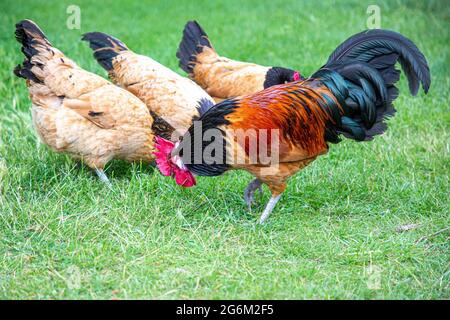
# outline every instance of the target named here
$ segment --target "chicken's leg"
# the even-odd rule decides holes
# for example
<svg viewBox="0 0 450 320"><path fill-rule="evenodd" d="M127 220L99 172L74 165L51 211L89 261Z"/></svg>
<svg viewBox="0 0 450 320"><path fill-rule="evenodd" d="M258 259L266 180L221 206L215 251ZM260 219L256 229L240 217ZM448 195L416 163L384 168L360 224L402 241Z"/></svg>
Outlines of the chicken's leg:
<svg viewBox="0 0 450 320"><path fill-rule="evenodd" d="M254 179L249 183L244 192L244 199L246 203L248 206L249 210L251 210L251 206L254 202L254 194L257 189L259 189L259 190L262 195L262 182L258 179Z"/></svg>
<svg viewBox="0 0 450 320"><path fill-rule="evenodd" d="M95 168L95 171L101 181L106 184L109 188L112 188L112 185L108 178L102 169Z"/></svg>
<svg viewBox="0 0 450 320"><path fill-rule="evenodd" d="M265 221L271 213L279 200L281 198L281 194L283 193L286 188L286 183L283 181L264 181L264 182L269 188L272 194L271 198L267 204L261 216L260 215L259 224L261 224L265 222Z"/></svg>
<svg viewBox="0 0 450 320"><path fill-rule="evenodd" d="M261 216L259 220L259 224L263 224L273 210L275 206L281 197L281 194L280 194L276 196L272 196L268 203L267 204L264 211Z"/></svg>

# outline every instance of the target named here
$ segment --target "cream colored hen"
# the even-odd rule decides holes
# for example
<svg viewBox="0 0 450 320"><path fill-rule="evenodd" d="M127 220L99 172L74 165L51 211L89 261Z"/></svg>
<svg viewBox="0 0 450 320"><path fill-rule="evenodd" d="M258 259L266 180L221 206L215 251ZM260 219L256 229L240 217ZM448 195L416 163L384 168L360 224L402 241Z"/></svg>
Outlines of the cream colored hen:
<svg viewBox="0 0 450 320"><path fill-rule="evenodd" d="M192 120L198 117L208 109L214 105L214 100L203 89L190 79L183 77L149 57L137 54L132 51L121 41L109 35L99 32L92 32L84 34L82 39L88 42L90 46L94 51L94 56L101 66L108 71L109 76L112 81L131 92L139 98L146 104L150 111L159 115L182 134L190 127Z"/></svg>
<svg viewBox="0 0 450 320"><path fill-rule="evenodd" d="M30 20L24 20L16 24L16 38L22 45L22 51L26 58L22 65L18 65L14 71L17 76L25 78L32 103L32 117L34 126L42 141L57 152L63 152L81 160L96 171L101 180L110 184L103 170L106 164L114 158L130 161L153 161L153 135L162 133L169 138L173 129L161 119L153 119L144 103L129 92L116 86L98 75L83 70L50 43L38 26Z"/></svg>
<svg viewBox="0 0 450 320"><path fill-rule="evenodd" d="M262 66L252 63L233 60L218 54L215 50L203 28L195 21L188 21L183 31L183 37L179 45L177 53L180 67L190 75L188 76L192 79L212 96L218 103L222 100L255 93L272 86L300 80L302 78L299 72L287 68Z"/></svg>

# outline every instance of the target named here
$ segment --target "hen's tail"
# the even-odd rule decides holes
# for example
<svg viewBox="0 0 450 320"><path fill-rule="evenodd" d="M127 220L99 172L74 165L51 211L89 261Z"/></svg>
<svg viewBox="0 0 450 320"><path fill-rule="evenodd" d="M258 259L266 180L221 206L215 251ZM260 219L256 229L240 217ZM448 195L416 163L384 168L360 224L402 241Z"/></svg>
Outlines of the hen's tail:
<svg viewBox="0 0 450 320"><path fill-rule="evenodd" d="M15 36L17 41L22 45L21 51L25 55L25 59L22 65L17 65L14 71L15 75L32 81L38 83L42 83L44 75L42 69L50 58L51 59L58 50L53 47L39 27L31 20L21 20L16 26Z"/></svg>
<svg viewBox="0 0 450 320"><path fill-rule="evenodd" d="M375 135L382 134L387 128L385 120L396 113L392 103L398 97L398 89L394 86L400 77L400 71L395 68L395 63L399 62L408 79L410 91L414 96L418 91L421 82L425 93L428 92L431 82L428 64L424 56L412 41L395 32L383 30L371 30L356 35L348 39L333 52L326 64L311 77L318 78L333 94L340 106L339 112L333 103L325 103L333 120L327 125L326 140L335 143L340 141L339 134L358 141L372 140Z"/></svg>
<svg viewBox="0 0 450 320"><path fill-rule="evenodd" d="M99 32L91 32L83 35L81 40L87 41L90 47L94 52L94 57L98 62L105 70L110 71L113 69L113 65L112 60L123 51L129 50L125 44L112 36Z"/></svg>
<svg viewBox="0 0 450 320"><path fill-rule="evenodd" d="M207 35L200 25L195 21L189 21L185 26L183 33L183 37L181 41L176 55L179 60L179 65L186 73L192 74L197 60L197 56L203 52L204 47L208 47L214 51L214 49Z"/></svg>

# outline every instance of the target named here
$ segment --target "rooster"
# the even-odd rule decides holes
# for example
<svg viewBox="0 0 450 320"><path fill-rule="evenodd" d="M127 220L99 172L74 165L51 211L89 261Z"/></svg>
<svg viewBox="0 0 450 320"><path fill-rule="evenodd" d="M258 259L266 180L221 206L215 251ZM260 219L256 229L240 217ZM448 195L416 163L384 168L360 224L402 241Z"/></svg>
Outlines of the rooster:
<svg viewBox="0 0 450 320"><path fill-rule="evenodd" d="M218 55L214 49L207 35L200 25L195 21L189 21L185 26L182 39L177 52L180 67L197 83L211 95L217 103L225 99L255 93L271 86L304 79L299 72L291 69L280 67L268 67L246 62L235 61Z"/></svg>
<svg viewBox="0 0 450 320"><path fill-rule="evenodd" d="M76 159L80 159L95 171L102 181L111 185L103 170L106 164L114 158L130 161L143 161L148 162L153 160L154 135L162 135L169 139L174 129L161 118L153 119L144 103L128 91L118 87L101 77L82 69L51 44L39 27L31 20L24 20L16 24L15 38L21 43L25 59L22 65L18 65L14 71L15 75L25 79L32 104L31 108L33 124L42 142L57 152L67 153Z"/></svg>
<svg viewBox="0 0 450 320"><path fill-rule="evenodd" d="M181 76L147 56L139 55L130 50L123 42L109 35L99 32L91 32L83 35L82 40L87 41L94 52L94 56L98 62L108 72L110 80L134 94L146 104L152 114L160 116L181 133L185 132L191 124L192 119L198 117L209 108L214 105L214 101L206 92L190 79Z"/></svg>
<svg viewBox="0 0 450 320"><path fill-rule="evenodd" d="M258 222L263 223L272 211L285 189L288 178L328 151L329 143L339 143L343 137L357 141L369 141L387 130L386 120L396 112L392 104L399 94L396 85L401 72L394 67L398 61L407 77L411 94L417 95L420 85L427 94L431 82L428 64L424 56L412 41L395 32L384 30L370 30L352 36L332 53L327 63L310 77L304 80L273 86L260 92L242 97L225 100L213 107L200 118L176 144L158 137L156 145L156 163L164 175L176 175L175 168L191 179L195 179L193 175L206 176L218 176L231 169L243 169L253 174L257 178L249 184L244 193L244 198L249 207L253 201L254 192L263 184L267 185L272 195ZM236 135L230 134L239 130L245 130L256 135L256 148L252 150L249 139L236 139ZM255 151L264 147L278 154L277 161L268 162L258 154L255 161ZM245 162L235 160L236 149L243 152ZM266 139L257 134L267 132ZM209 153L213 158L205 158ZM213 129L215 138L211 139Z"/></svg>

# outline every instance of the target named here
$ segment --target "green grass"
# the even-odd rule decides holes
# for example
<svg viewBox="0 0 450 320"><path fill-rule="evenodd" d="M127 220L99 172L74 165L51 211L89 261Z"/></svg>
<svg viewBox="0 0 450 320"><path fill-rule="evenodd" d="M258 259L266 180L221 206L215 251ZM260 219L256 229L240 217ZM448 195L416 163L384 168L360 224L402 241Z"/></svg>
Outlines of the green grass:
<svg viewBox="0 0 450 320"><path fill-rule="evenodd" d="M449 64L449 7L447 1L398 1L380 2L382 27L399 31L412 39L426 55L432 71L432 86L428 95L409 96L404 77L396 105L398 112L386 134L369 143L344 142L332 147L329 153L292 178L286 192L266 225L258 226L255 222L269 196L267 191L253 213L248 213L242 199L243 189L252 177L244 172L235 172L216 178L198 178L198 187L187 190L176 186L173 180L164 178L150 166L112 162L106 170L114 185L113 191L104 186L88 168L78 165L66 156L53 153L38 141L31 125L30 104L24 82L12 76L12 70L23 58L13 37L14 23L23 18L33 19L41 25L53 43L84 68L107 76L92 58L90 48L79 40L82 33L96 30L114 34L136 51L150 56L179 72L175 53L184 23L189 19L198 19L209 34L217 50L224 55L267 65L278 65L296 68L306 75L320 67L334 48L347 37L366 28L366 7L376 1L328 2L272 1L154 1L146 3L128 1L75 2L81 7L81 30L68 30L66 8L73 1L2 1L0 24L0 298L83 298L170 298L324 298L393 299L450 298L449 232L434 233L449 226L448 194L450 69ZM421 224L417 229L397 233L396 228L407 224ZM379 276L381 287L374 290L369 284ZM377 270L370 276L370 268Z"/></svg>

